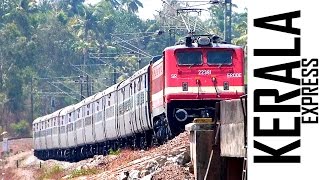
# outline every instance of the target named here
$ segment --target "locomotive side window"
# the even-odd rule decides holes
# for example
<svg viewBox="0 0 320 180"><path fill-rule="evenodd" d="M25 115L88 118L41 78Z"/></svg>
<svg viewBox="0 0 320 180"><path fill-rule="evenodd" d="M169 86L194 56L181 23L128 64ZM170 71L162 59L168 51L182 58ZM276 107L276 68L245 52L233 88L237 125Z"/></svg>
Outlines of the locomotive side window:
<svg viewBox="0 0 320 180"><path fill-rule="evenodd" d="M202 54L201 52L197 52L193 51L194 52L178 52L176 53L178 61L178 64L181 65L201 65L202 63Z"/></svg>
<svg viewBox="0 0 320 180"><path fill-rule="evenodd" d="M211 51L210 53L210 50L207 54L207 60L209 65L220 65L225 64L229 65L232 64L232 51Z"/></svg>

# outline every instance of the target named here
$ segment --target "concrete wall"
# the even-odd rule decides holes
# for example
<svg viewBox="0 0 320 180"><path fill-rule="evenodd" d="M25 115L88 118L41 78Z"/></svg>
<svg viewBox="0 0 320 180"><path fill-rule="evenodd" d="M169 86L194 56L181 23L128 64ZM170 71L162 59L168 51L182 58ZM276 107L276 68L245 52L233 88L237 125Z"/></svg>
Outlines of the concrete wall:
<svg viewBox="0 0 320 180"><path fill-rule="evenodd" d="M221 125L220 132L220 138L221 156L226 157L244 157L245 155L244 142L244 119L243 112L240 99L236 99L238 100L231 100L221 101L220 112Z"/></svg>
<svg viewBox="0 0 320 180"><path fill-rule="evenodd" d="M220 180L221 159L220 154L220 150L219 143L216 145L214 145L214 138L217 131L217 125L210 123L191 123L186 126L186 130L190 132L190 151L191 161L194 167L194 174L196 180ZM211 162L209 162L211 153L212 155ZM207 169L208 169L208 173L207 174ZM210 163L210 167L209 164Z"/></svg>

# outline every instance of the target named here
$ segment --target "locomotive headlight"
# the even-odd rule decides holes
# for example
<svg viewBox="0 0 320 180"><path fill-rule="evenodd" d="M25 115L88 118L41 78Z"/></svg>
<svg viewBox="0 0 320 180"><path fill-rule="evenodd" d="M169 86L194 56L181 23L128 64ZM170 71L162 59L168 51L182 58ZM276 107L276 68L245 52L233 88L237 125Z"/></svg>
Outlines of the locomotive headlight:
<svg viewBox="0 0 320 180"><path fill-rule="evenodd" d="M182 109L178 109L175 113L175 116L178 121L183 122L186 120L187 120L188 116L188 114L186 110Z"/></svg>
<svg viewBox="0 0 320 180"><path fill-rule="evenodd" d="M214 77L212 77L212 81L214 84L215 86L217 83L217 79Z"/></svg>
<svg viewBox="0 0 320 180"><path fill-rule="evenodd" d="M187 82L183 82L182 85L182 90L184 91L188 91L188 83Z"/></svg>
<svg viewBox="0 0 320 180"><path fill-rule="evenodd" d="M229 90L229 82L225 81L223 84L224 90Z"/></svg>

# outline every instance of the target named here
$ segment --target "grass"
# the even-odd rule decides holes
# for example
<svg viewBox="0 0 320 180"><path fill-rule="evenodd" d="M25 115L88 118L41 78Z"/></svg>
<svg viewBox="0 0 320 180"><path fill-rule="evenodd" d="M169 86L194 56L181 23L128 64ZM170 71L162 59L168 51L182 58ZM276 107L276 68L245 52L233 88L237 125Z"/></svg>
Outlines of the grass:
<svg viewBox="0 0 320 180"><path fill-rule="evenodd" d="M87 169L80 169L78 170L76 169L72 171L70 177L68 178L72 179L70 178L75 178L77 177L91 175L96 174L100 171L97 169L93 168L89 169L91 168Z"/></svg>
<svg viewBox="0 0 320 180"><path fill-rule="evenodd" d="M119 155L120 153L120 149L115 150L111 149L109 151L109 155Z"/></svg>
<svg viewBox="0 0 320 180"><path fill-rule="evenodd" d="M64 169L61 167L57 165L52 166L54 167L47 168L43 168L41 172L40 173L39 178L40 180L47 179L57 179L57 177L62 177L64 173Z"/></svg>

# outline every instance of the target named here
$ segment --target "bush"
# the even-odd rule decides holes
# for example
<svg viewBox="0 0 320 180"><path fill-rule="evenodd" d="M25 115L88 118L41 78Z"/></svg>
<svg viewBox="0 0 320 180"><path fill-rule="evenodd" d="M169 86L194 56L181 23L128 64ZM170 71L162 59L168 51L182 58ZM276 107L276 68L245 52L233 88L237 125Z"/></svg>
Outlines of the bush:
<svg viewBox="0 0 320 180"><path fill-rule="evenodd" d="M29 137L30 135L30 129L28 121L24 120L22 120L16 123L12 123L10 124L10 128L16 137Z"/></svg>

